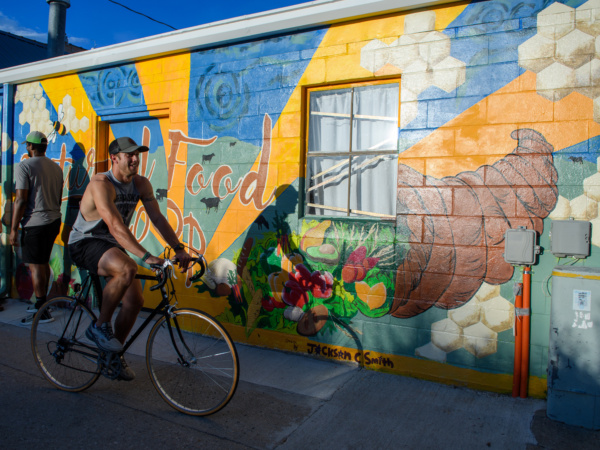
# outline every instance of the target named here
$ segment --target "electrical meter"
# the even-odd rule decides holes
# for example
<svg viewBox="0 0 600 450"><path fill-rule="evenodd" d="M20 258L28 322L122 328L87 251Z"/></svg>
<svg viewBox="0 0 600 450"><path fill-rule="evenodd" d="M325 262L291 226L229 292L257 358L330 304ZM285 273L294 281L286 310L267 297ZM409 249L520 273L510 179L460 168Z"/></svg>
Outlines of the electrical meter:
<svg viewBox="0 0 600 450"><path fill-rule="evenodd" d="M540 253L540 247L536 245L536 240L537 234L535 230L526 229L525 227L520 227L513 229L508 229L505 233L505 248L503 256L507 263L517 265L531 265L535 263L536 255Z"/></svg>
<svg viewBox="0 0 600 450"><path fill-rule="evenodd" d="M555 256L560 258L570 256L577 258L585 258L589 256L590 252L591 222L585 221L578 221L572 220L554 220L552 223L550 236L551 242L551 251Z"/></svg>

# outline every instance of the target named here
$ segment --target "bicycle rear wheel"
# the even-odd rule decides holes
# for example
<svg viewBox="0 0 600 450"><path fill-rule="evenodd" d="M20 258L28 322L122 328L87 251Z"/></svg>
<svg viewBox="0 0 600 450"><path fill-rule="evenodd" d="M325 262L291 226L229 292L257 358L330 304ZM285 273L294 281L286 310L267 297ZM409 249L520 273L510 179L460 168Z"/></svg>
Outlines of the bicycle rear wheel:
<svg viewBox="0 0 600 450"><path fill-rule="evenodd" d="M189 309L172 311L168 319L162 316L151 329L147 343L147 367L153 384L165 401L177 410L187 414L201 416L212 414L220 410L230 401L237 387L239 375L239 365L237 353L234 344L227 332L215 319L200 311Z"/></svg>
<svg viewBox="0 0 600 450"><path fill-rule="evenodd" d="M90 310L71 297L57 297L46 303L37 313L32 323L31 336L31 344L35 361L45 378L61 390L76 392L84 390L93 384L98 378L100 374L97 358L97 351L94 351L94 345L85 336L85 331L95 318ZM54 320L48 323L40 323L41 318L48 314L49 309Z"/></svg>

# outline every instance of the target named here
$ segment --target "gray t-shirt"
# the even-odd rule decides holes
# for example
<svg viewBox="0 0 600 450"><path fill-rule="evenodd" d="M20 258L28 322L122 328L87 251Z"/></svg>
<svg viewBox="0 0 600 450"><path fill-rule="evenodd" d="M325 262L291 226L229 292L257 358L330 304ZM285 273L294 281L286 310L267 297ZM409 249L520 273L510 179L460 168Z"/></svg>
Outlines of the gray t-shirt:
<svg viewBox="0 0 600 450"><path fill-rule="evenodd" d="M20 224L24 227L39 226L51 223L61 218L61 207L63 184L63 173L60 166L45 156L37 156L21 161L15 169L15 189L28 189L27 207Z"/></svg>

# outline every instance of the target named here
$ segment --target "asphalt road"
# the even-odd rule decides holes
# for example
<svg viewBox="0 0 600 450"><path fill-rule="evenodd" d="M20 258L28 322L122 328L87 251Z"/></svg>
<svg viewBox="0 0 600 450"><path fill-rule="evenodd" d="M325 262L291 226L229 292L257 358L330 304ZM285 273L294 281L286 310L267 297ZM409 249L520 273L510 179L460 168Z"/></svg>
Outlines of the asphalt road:
<svg viewBox="0 0 600 450"><path fill-rule="evenodd" d="M85 392L75 394L58 391L45 380L35 365L29 346L29 328L16 325L14 320L2 321L4 312L0 314L0 449L103 448L108 445L120 448L224 448L297 449L304 448L515 449L600 449L600 433L553 422L545 417L545 401L537 399L519 399L376 372L276 351L240 346L241 380L234 398L221 412L208 417L193 417L182 414L169 407L154 390L146 371L143 356L134 354L128 355L128 361L138 375L134 382L111 381L103 378Z"/></svg>

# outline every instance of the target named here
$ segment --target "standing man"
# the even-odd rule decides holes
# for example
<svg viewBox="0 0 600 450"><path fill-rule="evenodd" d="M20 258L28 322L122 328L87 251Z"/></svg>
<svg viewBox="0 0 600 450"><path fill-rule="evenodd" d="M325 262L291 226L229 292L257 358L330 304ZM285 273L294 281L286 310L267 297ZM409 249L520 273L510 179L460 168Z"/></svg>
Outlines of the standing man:
<svg viewBox="0 0 600 450"><path fill-rule="evenodd" d="M92 323L85 335L104 351L122 353L124 343L133 326L144 301L140 279L135 278L139 266L125 251L129 252L148 264L162 264L163 260L150 254L136 239L128 228L139 200L141 200L148 217L166 242L175 250L182 272L187 268L191 259L168 222L161 212L153 193L153 188L148 179L137 174L141 153L150 150L145 146L139 146L130 137L122 137L112 141L109 147L109 154L112 164L111 170L93 176L82 197L79 211L69 238L69 249L72 259L77 266L107 278L107 282L103 290L103 300L97 323ZM129 381L135 379L135 373L127 365L121 353L121 369L119 379ZM113 314L122 300L122 306L115 320L114 333L111 323Z"/></svg>
<svg viewBox="0 0 600 450"><path fill-rule="evenodd" d="M27 135L26 140L21 144L26 144L29 159L20 162L15 170L15 180L16 198L13 207L11 230L9 238L11 245L16 246L18 242L18 234L19 222L22 227L21 241L22 253L22 261L28 264L31 271L36 302L34 307L27 310L33 314L21 320L22 324L30 324L36 311L45 303L48 290L50 271L49 261L54 242L60 230L61 224L61 213L60 208L62 199L63 173L59 166L45 155L48 141L45 135L38 131L32 131ZM49 312L45 312L39 323L45 323L53 320Z"/></svg>

